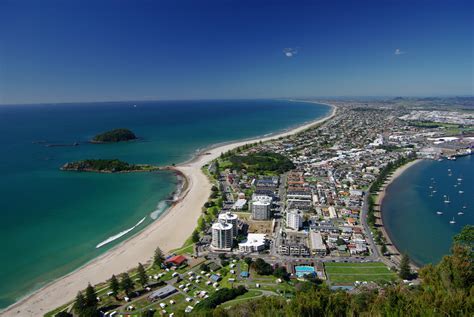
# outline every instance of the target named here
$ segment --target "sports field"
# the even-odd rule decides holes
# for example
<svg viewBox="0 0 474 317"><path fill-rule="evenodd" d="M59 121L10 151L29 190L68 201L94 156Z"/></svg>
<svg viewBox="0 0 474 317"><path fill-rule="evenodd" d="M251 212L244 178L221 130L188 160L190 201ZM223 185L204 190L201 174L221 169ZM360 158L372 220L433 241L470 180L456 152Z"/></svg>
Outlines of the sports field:
<svg viewBox="0 0 474 317"><path fill-rule="evenodd" d="M366 263L325 263L326 274L330 283L333 285L351 285L357 281L363 282L364 281L386 281L393 281L398 278L395 272L391 271L385 264L378 262L370 262Z"/></svg>

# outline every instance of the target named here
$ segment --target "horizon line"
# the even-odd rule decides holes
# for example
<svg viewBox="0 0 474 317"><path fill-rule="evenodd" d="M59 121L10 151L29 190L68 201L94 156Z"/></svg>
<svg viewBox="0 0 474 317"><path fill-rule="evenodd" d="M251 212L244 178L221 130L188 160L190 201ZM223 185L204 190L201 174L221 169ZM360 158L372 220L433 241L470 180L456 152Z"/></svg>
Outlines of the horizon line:
<svg viewBox="0 0 474 317"><path fill-rule="evenodd" d="M333 99L339 99L343 100L348 99L361 99L368 98L372 99L381 98L391 98L389 99L402 98L410 99L417 98L474 98L474 94L446 94L442 95L363 95L352 95L330 96L318 96L296 97L260 97L250 98L252 97L244 98L188 98L176 99L172 98L168 99L127 99L121 100L81 101L60 101L50 102L18 103L0 103L0 106L23 106L46 105L75 104L104 103L124 103L128 102L132 103L145 102L165 102L188 101L216 101L223 100L221 101L242 100L282 100L297 99L301 100L318 99L330 100Z"/></svg>

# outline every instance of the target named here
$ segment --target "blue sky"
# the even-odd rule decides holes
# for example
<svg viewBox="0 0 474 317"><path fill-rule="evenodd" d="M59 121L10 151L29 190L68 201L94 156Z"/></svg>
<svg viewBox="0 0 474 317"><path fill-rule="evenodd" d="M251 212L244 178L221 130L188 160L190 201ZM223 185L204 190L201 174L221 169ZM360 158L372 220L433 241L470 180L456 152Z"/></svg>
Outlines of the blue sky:
<svg viewBox="0 0 474 317"><path fill-rule="evenodd" d="M25 103L116 100L246 98L334 96L473 95L473 64L474 18L472 1L415 1L267 1L263 0L245 1L200 1L79 0L0 0L0 103Z"/></svg>

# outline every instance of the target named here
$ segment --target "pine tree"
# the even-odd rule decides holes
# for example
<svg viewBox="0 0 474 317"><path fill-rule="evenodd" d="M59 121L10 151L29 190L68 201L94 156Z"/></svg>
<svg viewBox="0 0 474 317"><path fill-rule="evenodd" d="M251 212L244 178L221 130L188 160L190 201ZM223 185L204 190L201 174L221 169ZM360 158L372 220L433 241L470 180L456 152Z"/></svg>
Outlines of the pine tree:
<svg viewBox="0 0 474 317"><path fill-rule="evenodd" d="M115 275L112 275L112 276L109 283L109 287L113 293L114 296L116 297L118 294L120 290L120 285L118 280Z"/></svg>
<svg viewBox="0 0 474 317"><path fill-rule="evenodd" d="M144 288L147 283L148 281L148 275L147 275L145 270L142 264L140 263L138 264L138 268L137 270L139 282Z"/></svg>
<svg viewBox="0 0 474 317"><path fill-rule="evenodd" d="M89 283L85 291L85 304L87 308L88 311L91 312L97 311L98 301L97 296L95 290L90 284Z"/></svg>
<svg viewBox="0 0 474 317"><path fill-rule="evenodd" d="M81 292L77 292L79 293L77 294L73 308L75 313L80 316L84 313L86 305L85 304L85 299Z"/></svg>
<svg viewBox="0 0 474 317"><path fill-rule="evenodd" d="M402 279L406 280L411 278L410 264L410 260L408 256L409 255L403 254L400 264L400 268L399 275Z"/></svg>
<svg viewBox="0 0 474 317"><path fill-rule="evenodd" d="M154 254L153 262L154 266L161 267L164 261L164 257L163 253L159 247L157 247Z"/></svg>
<svg viewBox="0 0 474 317"><path fill-rule="evenodd" d="M123 273L120 285L122 290L126 293L125 294L129 295L130 293L134 288L134 284L128 273Z"/></svg>

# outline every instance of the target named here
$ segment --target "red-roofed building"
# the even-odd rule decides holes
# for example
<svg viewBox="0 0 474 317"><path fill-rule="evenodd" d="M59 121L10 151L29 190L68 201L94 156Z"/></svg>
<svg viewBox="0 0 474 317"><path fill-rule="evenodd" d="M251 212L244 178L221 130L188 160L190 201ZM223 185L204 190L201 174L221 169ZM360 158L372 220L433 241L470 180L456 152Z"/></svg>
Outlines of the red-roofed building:
<svg viewBox="0 0 474 317"><path fill-rule="evenodd" d="M181 255L177 255L165 260L165 264L170 265L176 266L180 266L187 263L187 258Z"/></svg>

